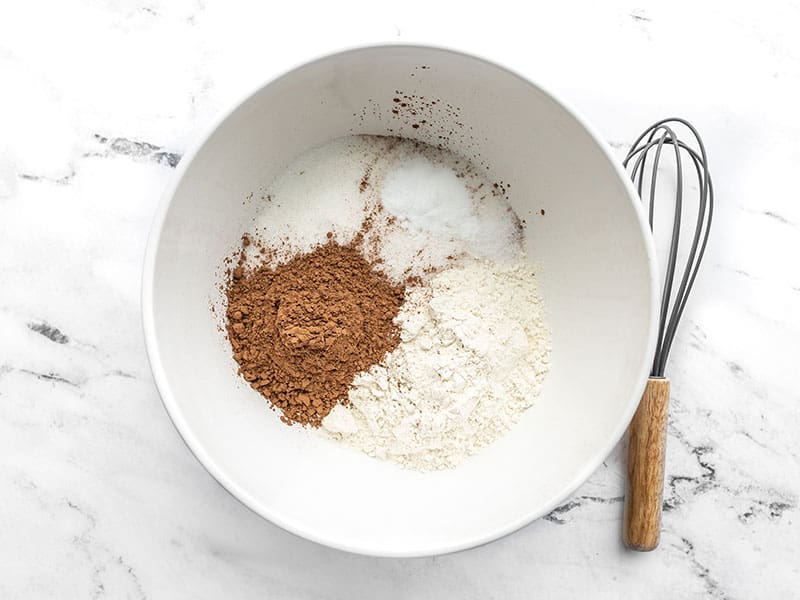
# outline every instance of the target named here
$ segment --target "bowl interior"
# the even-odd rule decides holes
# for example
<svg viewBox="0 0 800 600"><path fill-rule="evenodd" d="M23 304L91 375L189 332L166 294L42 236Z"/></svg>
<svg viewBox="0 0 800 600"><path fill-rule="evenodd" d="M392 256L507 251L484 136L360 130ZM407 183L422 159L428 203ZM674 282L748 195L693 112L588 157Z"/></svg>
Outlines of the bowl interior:
<svg viewBox="0 0 800 600"><path fill-rule="evenodd" d="M546 513L590 475L620 438L635 408L646 377L654 336L654 290L652 250L629 187L611 157L570 111L531 83L500 67L460 53L423 47L386 46L359 49L329 56L295 69L257 91L220 122L193 154L185 156L174 184L168 191L151 240L145 270L143 299L148 350L159 390L180 433L204 465L229 490L259 514L302 536L346 550L382 555L424 555L459 549L494 539ZM300 152L332 138L355 133L388 134L441 143L450 149L489 165L491 177L511 184L510 203L527 225L525 242L530 257L543 267L543 294L552 331L551 369L536 404L510 433L454 470L424 474L402 470L319 438L300 428L284 426L260 396L235 375L236 366L208 305L217 295L219 264L248 227L258 207L247 195L262 188ZM391 113L398 93L439 100L429 123L413 129L414 120Z"/></svg>

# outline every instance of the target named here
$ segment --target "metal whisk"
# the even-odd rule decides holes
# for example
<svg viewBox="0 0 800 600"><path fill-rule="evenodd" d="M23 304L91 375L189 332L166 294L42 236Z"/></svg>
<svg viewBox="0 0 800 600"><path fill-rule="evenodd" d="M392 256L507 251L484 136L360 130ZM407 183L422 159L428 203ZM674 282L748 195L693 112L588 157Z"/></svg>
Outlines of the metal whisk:
<svg viewBox="0 0 800 600"><path fill-rule="evenodd" d="M668 118L655 123L642 133L633 145L623 163L628 170L649 215L649 224L652 233L657 201L674 203L674 214L659 316L658 338L651 373L640 404L629 427L627 475L627 484L623 522L623 542L629 548L640 551L654 550L659 541L663 490L669 383L663 375L676 330L695 280L707 244L713 212L713 189L704 145L696 129L683 118ZM681 277L676 281L684 204L684 182L687 172L697 178L698 207L694 231L688 249L688 256ZM675 180L675 196L661 198L657 191L657 183L665 153L674 156ZM690 132L689 144L682 140L674 130L681 128Z"/></svg>

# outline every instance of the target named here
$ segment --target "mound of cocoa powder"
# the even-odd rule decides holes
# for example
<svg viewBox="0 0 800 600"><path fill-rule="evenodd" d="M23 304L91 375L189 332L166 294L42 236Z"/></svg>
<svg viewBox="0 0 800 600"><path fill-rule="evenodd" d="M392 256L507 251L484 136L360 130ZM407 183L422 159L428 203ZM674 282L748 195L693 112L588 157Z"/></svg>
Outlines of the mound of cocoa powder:
<svg viewBox="0 0 800 600"><path fill-rule="evenodd" d="M405 286L392 284L385 275L373 269L358 249L360 238L345 247L332 241L275 268L265 265L249 270L239 265L233 272L226 288L227 304L227 332L240 375L283 413L281 419L288 424L299 423L316 427L337 403L345 401L354 376L381 361L386 353L395 349L399 342L399 329L393 322L403 302Z"/></svg>

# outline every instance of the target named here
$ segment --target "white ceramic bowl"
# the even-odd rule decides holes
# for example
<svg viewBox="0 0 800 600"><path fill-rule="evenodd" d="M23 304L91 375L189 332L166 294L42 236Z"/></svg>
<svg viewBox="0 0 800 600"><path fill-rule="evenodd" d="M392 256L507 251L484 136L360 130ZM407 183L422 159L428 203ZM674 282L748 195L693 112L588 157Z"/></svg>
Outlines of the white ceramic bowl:
<svg viewBox="0 0 800 600"><path fill-rule="evenodd" d="M156 383L175 426L195 456L224 487L255 512L291 532L340 549L373 555L406 556L438 554L467 548L496 539L551 511L591 474L621 438L643 390L654 348L656 304L654 252L633 188L607 148L579 117L539 86L506 69L476 57L444 49L401 45L360 48L326 56L286 73L255 91L228 113L183 158L160 206L148 246L143 276L143 314L147 348ZM511 205L527 223L525 243L530 256L543 266L543 293L552 329L552 366L537 402L511 432L454 470L425 474L403 470L281 423L260 396L235 375L236 367L209 308L221 260L251 223L254 207L242 199L265 185L300 152L333 138L353 133L390 134L436 142L439 131L462 132L449 138L451 150L470 155L477 151L492 168L491 177L512 183ZM461 108L460 115L418 130L391 117L395 90L443 100Z"/></svg>

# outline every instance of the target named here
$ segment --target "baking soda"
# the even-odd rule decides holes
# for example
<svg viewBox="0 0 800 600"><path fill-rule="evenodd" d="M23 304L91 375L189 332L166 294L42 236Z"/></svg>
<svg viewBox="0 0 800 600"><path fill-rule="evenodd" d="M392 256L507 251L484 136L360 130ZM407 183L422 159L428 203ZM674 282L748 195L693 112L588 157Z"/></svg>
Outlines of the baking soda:
<svg viewBox="0 0 800 600"><path fill-rule="evenodd" d="M505 200L491 195L492 186L487 179L470 172L459 172L453 155L442 155L437 162L426 155L404 154L395 158L388 168L381 189L381 198L385 212L397 217L399 226L384 232L382 257L387 260L394 256L402 256L398 262L412 266L412 270L419 271L421 266L443 266L449 257L468 255L495 261L507 262L520 256L520 226Z"/></svg>

